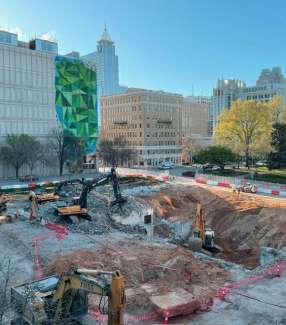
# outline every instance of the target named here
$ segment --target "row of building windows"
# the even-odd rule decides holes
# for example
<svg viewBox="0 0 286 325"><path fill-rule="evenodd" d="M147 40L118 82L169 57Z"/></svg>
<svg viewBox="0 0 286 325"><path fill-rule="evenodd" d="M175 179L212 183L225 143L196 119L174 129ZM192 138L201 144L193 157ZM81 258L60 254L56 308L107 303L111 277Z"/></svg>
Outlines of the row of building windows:
<svg viewBox="0 0 286 325"><path fill-rule="evenodd" d="M6 85L13 85L14 87L21 86L29 87L38 88L52 89L54 86L54 79L55 77L53 72L40 73L34 72L27 72L10 69L6 68L7 69L3 68L0 67L0 83L4 83Z"/></svg>
<svg viewBox="0 0 286 325"><path fill-rule="evenodd" d="M30 119L34 118L51 120L55 120L56 113L55 111L55 107L53 106L42 106L24 105L20 104L14 105L9 104L7 105L0 102L0 118L3 119Z"/></svg>
<svg viewBox="0 0 286 325"><path fill-rule="evenodd" d="M49 124L47 121L36 120L34 119L28 122L23 120L0 121L0 136L4 136L8 134L19 134L24 133L29 134L35 136L48 135L52 134L52 131L56 126L55 120L51 120Z"/></svg>
<svg viewBox="0 0 286 325"><path fill-rule="evenodd" d="M272 97L276 95L274 94L260 94L258 95L247 95L247 100L251 100L251 99L255 100L259 99L260 100L273 98Z"/></svg>
<svg viewBox="0 0 286 325"><path fill-rule="evenodd" d="M114 98L110 98L106 99L102 98L101 101L102 106L114 106L114 105L130 103L138 102L141 100L141 96L126 96L126 95L121 97L119 96Z"/></svg>
<svg viewBox="0 0 286 325"><path fill-rule="evenodd" d="M22 70L35 71L42 71L53 70L54 66L53 57L49 56L45 53L41 53L15 47L11 51L11 48L1 47L0 50L0 66L6 66L11 67Z"/></svg>
<svg viewBox="0 0 286 325"><path fill-rule="evenodd" d="M0 101L18 102L22 102L40 104L49 104L54 105L55 101L55 96L54 92L50 92L38 90L39 89L20 88L8 87L4 87L0 85Z"/></svg>

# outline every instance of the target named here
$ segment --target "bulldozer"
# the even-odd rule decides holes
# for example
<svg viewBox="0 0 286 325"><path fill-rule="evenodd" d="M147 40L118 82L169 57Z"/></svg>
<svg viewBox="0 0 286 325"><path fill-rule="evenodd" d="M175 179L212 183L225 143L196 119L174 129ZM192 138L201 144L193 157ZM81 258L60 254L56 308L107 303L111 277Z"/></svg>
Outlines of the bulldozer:
<svg viewBox="0 0 286 325"><path fill-rule="evenodd" d="M51 324L55 325L70 324L82 324L83 319L88 313L88 298L89 294L100 295L99 309L103 312L101 302L107 298L108 313L108 325L123 325L123 310L125 302L125 297L124 278L119 271L112 272L89 269L76 269L60 276L51 276L15 287L11 288L11 305L15 312L16 316L10 325L46 325Z"/></svg>
<svg viewBox="0 0 286 325"><path fill-rule="evenodd" d="M189 248L195 251L207 250L213 253L217 253L221 251L221 248L214 243L215 236L215 232L207 225L206 226L203 210L201 203L197 203L197 209L196 213L195 226L191 237L189 240Z"/></svg>
<svg viewBox="0 0 286 325"><path fill-rule="evenodd" d="M91 220L91 217L88 212L87 203L87 197L89 192L96 187L103 185L111 181L112 183L115 200L110 204L113 205L117 204L120 206L127 201L122 197L120 187L115 168L111 168L111 172L107 174L93 180L84 181L82 190L81 194L79 198L75 198L71 206L63 207L58 207L55 211L56 215L66 217L70 216L74 216L81 217L86 219Z"/></svg>

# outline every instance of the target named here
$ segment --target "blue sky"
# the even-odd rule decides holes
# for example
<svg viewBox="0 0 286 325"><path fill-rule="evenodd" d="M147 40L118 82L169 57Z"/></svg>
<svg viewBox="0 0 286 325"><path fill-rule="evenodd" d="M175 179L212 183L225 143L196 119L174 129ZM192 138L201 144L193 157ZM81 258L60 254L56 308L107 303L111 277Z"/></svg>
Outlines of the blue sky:
<svg viewBox="0 0 286 325"><path fill-rule="evenodd" d="M185 95L191 94L193 88L196 95L211 94L214 85L219 77L231 77L243 79L250 85L254 84L262 68L281 66L286 75L286 0L80 0L1 0L0 26L19 28L28 36L49 32L56 32L60 53L64 54L73 50L86 54L95 50L97 41L100 36L105 23L116 46L120 68L120 83L129 86L163 90L181 93Z"/></svg>

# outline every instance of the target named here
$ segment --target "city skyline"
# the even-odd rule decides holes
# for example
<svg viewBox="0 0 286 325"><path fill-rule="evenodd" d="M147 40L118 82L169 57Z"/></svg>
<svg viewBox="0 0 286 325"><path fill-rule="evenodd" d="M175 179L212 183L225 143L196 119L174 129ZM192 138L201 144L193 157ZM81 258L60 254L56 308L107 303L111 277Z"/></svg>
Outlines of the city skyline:
<svg viewBox="0 0 286 325"><path fill-rule="evenodd" d="M223 0L218 3L211 1L190 1L180 0L175 3L163 1L132 1L126 0L119 3L115 1L100 2L87 0L83 4L76 1L50 1L44 6L33 0L29 1L29 5L17 0L2 4L0 18L2 27L18 27L30 36L41 30L45 37L57 36L59 45L59 52L64 54L77 49L82 56L95 50L97 41L106 22L115 44L120 62L120 84L141 88L164 90L185 95L210 95L218 78L235 78L244 80L248 86L254 84L261 69L279 65L285 72L286 64L283 53L283 35L281 31L286 27L282 15L285 4L280 0L270 2L254 0L250 3L244 0L235 3ZM268 28L264 29L266 20ZM30 20L25 19L29 14ZM66 20L72 22L67 25Z"/></svg>

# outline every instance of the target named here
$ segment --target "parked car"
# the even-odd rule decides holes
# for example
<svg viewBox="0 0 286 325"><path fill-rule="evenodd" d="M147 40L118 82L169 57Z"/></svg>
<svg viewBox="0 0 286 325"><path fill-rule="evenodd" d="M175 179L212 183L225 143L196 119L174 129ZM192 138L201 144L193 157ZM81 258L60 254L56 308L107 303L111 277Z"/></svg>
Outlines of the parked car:
<svg viewBox="0 0 286 325"><path fill-rule="evenodd" d="M268 165L268 161L266 160L261 160L256 162L256 166L263 167L264 167Z"/></svg>
<svg viewBox="0 0 286 325"><path fill-rule="evenodd" d="M166 162L162 163L159 167L159 169L163 170L172 169L174 166L174 164L170 162Z"/></svg>
<svg viewBox="0 0 286 325"><path fill-rule="evenodd" d="M195 177L196 173L195 171L184 171L183 173L182 171L182 176L187 177L193 177L191 178Z"/></svg>
<svg viewBox="0 0 286 325"><path fill-rule="evenodd" d="M19 179L20 182L30 182L39 180L39 177L34 175L27 175L23 176L20 176Z"/></svg>
<svg viewBox="0 0 286 325"><path fill-rule="evenodd" d="M215 166L213 164L207 163L203 165L203 170L213 170L211 169Z"/></svg>

